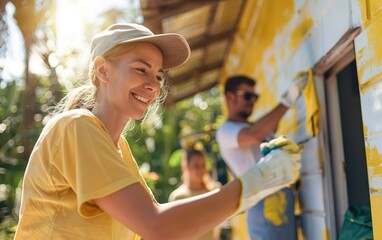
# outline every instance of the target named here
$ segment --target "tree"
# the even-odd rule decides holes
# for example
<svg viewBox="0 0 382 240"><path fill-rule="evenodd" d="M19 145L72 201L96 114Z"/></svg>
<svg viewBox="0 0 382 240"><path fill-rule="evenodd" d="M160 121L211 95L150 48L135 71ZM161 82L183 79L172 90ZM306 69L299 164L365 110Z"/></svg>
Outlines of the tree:
<svg viewBox="0 0 382 240"><path fill-rule="evenodd" d="M23 104L22 111L23 109L22 128L22 141L24 148L24 158L28 159L34 145L31 134L35 126L34 116L37 111L37 102L35 90L39 84L37 78L30 74L29 68L31 49L32 47L37 41L35 34L43 19L46 19L48 14L49 14L52 6L50 1L15 0L11 0L16 9L14 17L22 34L24 41L25 65L24 78L25 90L23 94Z"/></svg>
<svg viewBox="0 0 382 240"><path fill-rule="evenodd" d="M1 37L0 44L0 56L4 58L7 50L8 28L4 17L6 4L10 3L14 5L16 9L14 16L21 31L24 39L25 70L23 79L4 80L0 74L0 101L1 105L0 112L0 183L0 239L12 239L17 219L17 188L23 175L29 155L43 125L42 122L46 114L41 107L49 102L49 95L45 89L49 89L51 85L49 79L45 77L36 75L30 73L29 68L30 55L32 47L43 40L37 38L35 34L41 24L48 13L50 1L17 1L1 1L0 4L0 31Z"/></svg>

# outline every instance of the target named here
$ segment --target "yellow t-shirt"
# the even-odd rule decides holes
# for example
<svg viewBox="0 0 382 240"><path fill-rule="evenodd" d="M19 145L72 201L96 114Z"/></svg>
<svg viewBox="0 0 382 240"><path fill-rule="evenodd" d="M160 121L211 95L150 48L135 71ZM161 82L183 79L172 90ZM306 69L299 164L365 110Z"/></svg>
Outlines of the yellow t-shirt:
<svg viewBox="0 0 382 240"><path fill-rule="evenodd" d="M20 219L15 236L15 240L35 239L140 239L138 235L128 229L104 212L94 203L93 199L108 195L134 183L140 182L155 201L151 192L140 173L137 165L132 155L127 142L121 135L119 142L119 150L115 145L103 124L88 110L79 109L65 112L51 119L43 130L33 150L24 176L22 202L20 212Z"/></svg>

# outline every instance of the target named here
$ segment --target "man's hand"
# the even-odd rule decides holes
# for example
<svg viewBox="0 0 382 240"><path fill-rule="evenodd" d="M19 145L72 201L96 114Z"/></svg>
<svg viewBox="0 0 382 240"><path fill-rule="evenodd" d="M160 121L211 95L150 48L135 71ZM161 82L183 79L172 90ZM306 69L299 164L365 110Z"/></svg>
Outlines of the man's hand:
<svg viewBox="0 0 382 240"><path fill-rule="evenodd" d="M297 100L300 96L307 82L308 78L308 73L306 72L299 72L292 81L292 83L290 87L286 93L284 93L282 97L280 102L285 106L289 108L295 104Z"/></svg>

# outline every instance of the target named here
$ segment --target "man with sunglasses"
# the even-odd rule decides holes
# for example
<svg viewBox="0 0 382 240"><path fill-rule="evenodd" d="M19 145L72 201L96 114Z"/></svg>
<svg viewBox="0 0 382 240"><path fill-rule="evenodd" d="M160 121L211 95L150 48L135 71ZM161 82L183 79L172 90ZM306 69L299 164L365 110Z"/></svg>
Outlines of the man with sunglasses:
<svg viewBox="0 0 382 240"><path fill-rule="evenodd" d="M228 110L228 119L218 129L216 136L221 155L232 173L237 176L242 174L252 167L261 158L260 143L265 140L276 130L279 121L289 108L295 104L306 84L307 78L307 74L300 74L298 78L293 81L289 89L283 96L279 104L271 111L257 121L251 123L247 120L253 112L254 104L259 97L255 91L255 80L246 76L240 75L230 77L226 82L224 91ZM248 232L252 240L297 240L294 215L294 199L292 190L288 188L284 188L278 192L262 200L253 207L248 210L247 219Z"/></svg>

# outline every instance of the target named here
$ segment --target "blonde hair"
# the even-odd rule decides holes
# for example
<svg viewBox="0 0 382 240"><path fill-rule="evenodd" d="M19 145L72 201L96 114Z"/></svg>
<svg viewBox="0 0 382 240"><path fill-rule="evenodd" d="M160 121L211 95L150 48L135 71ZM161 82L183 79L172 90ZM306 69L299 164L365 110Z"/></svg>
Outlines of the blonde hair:
<svg viewBox="0 0 382 240"><path fill-rule="evenodd" d="M55 114L74 109L87 109L91 111L94 108L99 84L99 80L95 73L94 68L94 61L89 64L88 80L81 82L79 86L70 90L66 96L59 102L54 111ZM126 43L117 45L102 55L106 60L111 61L116 61L123 55L135 48L139 43ZM161 82L161 89L160 96L151 104L147 110L145 115L142 120L143 121L154 115L164 101L167 95L168 91L168 87L166 79ZM128 125L132 124L130 122Z"/></svg>

